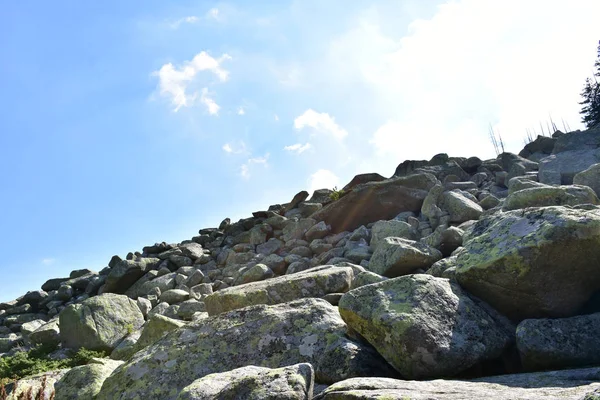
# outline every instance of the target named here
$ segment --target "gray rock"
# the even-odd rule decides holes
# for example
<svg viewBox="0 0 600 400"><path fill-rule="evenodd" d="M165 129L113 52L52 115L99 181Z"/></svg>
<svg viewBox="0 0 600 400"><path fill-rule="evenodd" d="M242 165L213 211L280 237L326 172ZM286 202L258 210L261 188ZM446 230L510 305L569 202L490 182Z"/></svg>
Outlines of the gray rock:
<svg viewBox="0 0 600 400"><path fill-rule="evenodd" d="M79 304L74 304L67 307L60 313L59 318L61 341L65 347L76 349L83 347L92 350L99 350L112 351L126 335L132 331L141 327L145 320L135 301L123 295L113 294L104 294L87 299Z"/></svg>
<svg viewBox="0 0 600 400"><path fill-rule="evenodd" d="M225 400L230 399L259 400L311 400L314 381L314 372L312 367L308 362L287 367L275 369L251 366L238 368L227 372L211 374L197 380L183 389L176 400Z"/></svg>
<svg viewBox="0 0 600 400"><path fill-rule="evenodd" d="M68 400L93 399L99 391L105 379L119 366L124 362L99 358L94 358L89 364L75 367L66 372L54 385L55 391L55 398L59 400Z"/></svg>
<svg viewBox="0 0 600 400"><path fill-rule="evenodd" d="M159 258L141 258L135 261L129 260L124 260L115 265L107 277L104 289L105 293L113 292L114 293L123 293L148 271L157 267L160 262Z"/></svg>
<svg viewBox="0 0 600 400"><path fill-rule="evenodd" d="M597 196L600 196L600 164L593 164L587 169L576 174L573 179L573 183L576 185L584 185L589 187L595 192Z"/></svg>
<svg viewBox="0 0 600 400"><path fill-rule="evenodd" d="M306 231L305 238L306 236L306 240L310 242L316 239L321 239L328 235L329 233L329 228L325 222L324 221L320 221L320 222L314 225Z"/></svg>
<svg viewBox="0 0 600 400"><path fill-rule="evenodd" d="M234 311L194 322L172 332L154 344L136 353L131 360L115 371L105 382L96 400L143 398L175 399L179 392L194 381L210 374L223 372L250 365L255 365L270 368L278 368L298 363L309 363L313 366L317 382L330 383L356 376L388 376L391 372L378 355L370 348L347 339L346 328L336 309L324 300L311 298L272 306L256 306Z"/></svg>
<svg viewBox="0 0 600 400"><path fill-rule="evenodd" d="M569 368L596 365L600 363L600 342L597 335L600 330L600 313L567 318L553 319L530 319L522 321L517 328L517 345L524 367L530 370L543 370Z"/></svg>
<svg viewBox="0 0 600 400"><path fill-rule="evenodd" d="M314 400L365 400L369 399L402 400L477 400L485 399L504 400L544 400L548 399L591 400L597 400L592 397L583 397L600 387L600 368L583 369L507 375L488 377L471 380L452 380L408 381L385 378L354 378L335 383L316 396Z"/></svg>
<svg viewBox="0 0 600 400"><path fill-rule="evenodd" d="M349 289L353 278L353 268L326 265L289 275L273 278L265 281L255 282L220 290L204 298L207 312L212 315L253 305L262 304L277 304L307 297L321 297L328 293L344 292Z"/></svg>
<svg viewBox="0 0 600 400"><path fill-rule="evenodd" d="M600 259L600 210L594 208L590 210L581 210L562 207L540 207L495 214L488 216L477 222L463 244L464 250L456 256L456 279L465 289L484 300L504 314L517 321L527 318L562 317L574 316L578 311L600 287L600 271L596 260Z"/></svg>
<svg viewBox="0 0 600 400"><path fill-rule="evenodd" d="M261 244L256 247L256 250L257 254L261 254L267 256L275 253L279 251L284 245L284 243L280 240L276 238L271 238L265 243Z"/></svg>
<svg viewBox="0 0 600 400"><path fill-rule="evenodd" d="M542 186L528 188L510 193L503 203L503 210L512 210L530 207L559 206L563 205L574 206L582 204L600 204L600 201L592 189L586 186L572 185L566 186Z"/></svg>
<svg viewBox="0 0 600 400"><path fill-rule="evenodd" d="M416 230L411 225L406 222L397 220L390 220L388 221L378 221L372 226L370 245L372 250L374 251L382 240L388 237L398 237L411 240L416 240Z"/></svg>
<svg viewBox="0 0 600 400"><path fill-rule="evenodd" d="M444 279L422 274L416 274L393 279L355 289L345 294L339 302L339 311L345 322L373 345L381 355L407 379L424 379L455 375L482 361L498 358L514 339L491 316L468 297L459 286Z"/></svg>
<svg viewBox="0 0 600 400"><path fill-rule="evenodd" d="M442 258L442 252L423 243L400 238L389 237L381 241L370 259L369 268L372 272L389 277L395 277L408 274L419 268L427 269L434 263Z"/></svg>
<svg viewBox="0 0 600 400"><path fill-rule="evenodd" d="M600 149L593 150L575 150L562 152L558 154L553 154L540 160L539 181L546 184L563 184L568 185L573 183L574 175L587 169L591 166L600 162Z"/></svg>
<svg viewBox="0 0 600 400"><path fill-rule="evenodd" d="M60 342L60 331L57 318L56 318L43 325L38 328L33 332L29 334L30 341L34 344L40 344L52 346L57 346Z"/></svg>
<svg viewBox="0 0 600 400"><path fill-rule="evenodd" d="M190 298L189 292L183 290L177 289L171 289L161 293L160 301L172 304L180 303Z"/></svg>
<svg viewBox="0 0 600 400"><path fill-rule="evenodd" d="M453 191L447 191L442 194L442 201L441 208L449 213L451 222L461 223L470 220L477 220L483 211L482 207L480 205L461 194Z"/></svg>

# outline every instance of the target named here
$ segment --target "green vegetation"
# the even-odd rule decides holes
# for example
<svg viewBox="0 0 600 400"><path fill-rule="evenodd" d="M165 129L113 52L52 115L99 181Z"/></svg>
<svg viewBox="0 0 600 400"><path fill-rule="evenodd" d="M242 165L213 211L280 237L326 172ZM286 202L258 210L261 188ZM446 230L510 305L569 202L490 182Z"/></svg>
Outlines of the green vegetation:
<svg viewBox="0 0 600 400"><path fill-rule="evenodd" d="M586 126L587 128L591 128L599 124L600 124L600 82L596 79L600 77L600 43L597 50L598 58L594 65L595 70L591 78L587 78L581 95L583 99L579 104L583 106L580 112L582 116L582 121Z"/></svg>
<svg viewBox="0 0 600 400"><path fill-rule="evenodd" d="M75 366L87 364L93 357L105 357L108 355L103 352L93 351L82 348L76 352L71 352L66 359L55 360L50 358L49 354L57 349L53 346L46 346L40 345L26 352L19 352L12 356L7 356L0 358L0 387L6 384L22 378L40 373L58 369L75 367Z"/></svg>
<svg viewBox="0 0 600 400"><path fill-rule="evenodd" d="M339 190L338 191L337 186L336 186L332 189L333 191L329 196L332 201L336 201L340 199L345 193L343 190Z"/></svg>

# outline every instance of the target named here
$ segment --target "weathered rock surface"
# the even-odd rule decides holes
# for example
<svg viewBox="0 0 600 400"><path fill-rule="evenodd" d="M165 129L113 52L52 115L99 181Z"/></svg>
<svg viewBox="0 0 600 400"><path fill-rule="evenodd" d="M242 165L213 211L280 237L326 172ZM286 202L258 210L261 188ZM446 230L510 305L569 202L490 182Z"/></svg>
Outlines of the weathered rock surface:
<svg viewBox="0 0 600 400"><path fill-rule="evenodd" d="M337 233L345 231L352 231L360 226L379 220L390 220L403 211L418 212L428 192L436 183L436 179L433 175L426 173L405 176L378 182L372 182L356 186L352 191L338 200L331 203L310 217L318 221L323 220L330 226L333 233Z"/></svg>
<svg viewBox="0 0 600 400"><path fill-rule="evenodd" d="M272 369L252 366L244 367L221 373L211 374L197 380L182 390L176 400L235 400L239 399L250 400L311 400L314 381L314 374L312 365L305 363L282 368Z"/></svg>
<svg viewBox="0 0 600 400"><path fill-rule="evenodd" d="M82 347L92 350L112 351L129 332L140 328L144 322L144 318L135 301L123 295L109 293L90 298L79 304L70 305L59 314L60 334L63 345L69 348L78 349Z"/></svg>
<svg viewBox="0 0 600 400"><path fill-rule="evenodd" d="M192 323L171 333L156 343L136 353L130 361L118 368L104 383L96 400L150 398L175 399L180 391L194 381L209 374L229 371L236 368L251 365L273 368L279 368L298 363L310 363L314 369L317 382L331 383L355 376L390 376L391 372L384 361L369 347L347 339L346 326L336 309L324 300L311 298L272 306L261 305L228 312Z"/></svg>
<svg viewBox="0 0 600 400"><path fill-rule="evenodd" d="M104 381L117 367L124 362L106 359L95 358L89 364L75 367L69 370L54 385L56 391L55 396L55 400L68 400L93 399L100 390Z"/></svg>
<svg viewBox="0 0 600 400"><path fill-rule="evenodd" d="M583 400L584 395L592 392L600 387L600 368L585 369L496 376L466 381L441 380L423 381L407 381L385 378L354 378L333 384L313 399L317 400L440 400L479 400L483 399L506 400L535 400L558 399ZM594 400L592 397L584 400Z"/></svg>
<svg viewBox="0 0 600 400"><path fill-rule="evenodd" d="M240 285L220 290L204 298L207 312L212 315L257 304L275 304L282 303L305 297L321 297L329 293L345 292L349 289L354 276L352 268L347 267L321 266L296 273L267 280Z"/></svg>
<svg viewBox="0 0 600 400"><path fill-rule="evenodd" d="M598 334L600 330L600 313L574 317L555 319L530 319L522 321L517 328L517 346L524 366L530 370L541 370L580 367L600 364L600 340Z"/></svg>
<svg viewBox="0 0 600 400"><path fill-rule="evenodd" d="M489 216L477 222L464 244L464 250L456 257L456 279L468 291L481 298L512 319L521 320L526 318L565 317L573 316L600 286L600 272L597 261L600 257L600 210L595 208L588 210L559 207L545 207L512 211Z"/></svg>
<svg viewBox="0 0 600 400"><path fill-rule="evenodd" d="M387 361L397 369L405 379L420 379L455 375L481 361L499 357L513 339L490 315L464 294L460 287L444 279L422 274L416 274L397 278L355 289L345 294L339 302L340 314L346 323L368 340Z"/></svg>

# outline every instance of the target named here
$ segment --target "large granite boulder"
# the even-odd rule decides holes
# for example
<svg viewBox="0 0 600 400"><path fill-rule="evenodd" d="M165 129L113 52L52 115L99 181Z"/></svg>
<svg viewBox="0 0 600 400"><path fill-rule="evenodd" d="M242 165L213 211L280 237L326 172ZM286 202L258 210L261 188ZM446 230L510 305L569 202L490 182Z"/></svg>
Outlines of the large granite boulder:
<svg viewBox="0 0 600 400"><path fill-rule="evenodd" d="M470 380L455 380L409 381L385 378L353 378L333 384L316 396L314 400L427 400L480 400L484 399L505 400L545 400L549 399L582 400L596 400L596 397L583 397L600 388L600 368L582 369L496 376Z"/></svg>
<svg viewBox="0 0 600 400"><path fill-rule="evenodd" d="M516 335L518 348L524 367L531 370L544 370L588 366L600 364L600 341L598 335L600 331L600 313L596 313L568 318L550 319L530 319L522 321L518 326Z"/></svg>
<svg viewBox="0 0 600 400"><path fill-rule="evenodd" d="M398 237L412 240L416 239L417 234L416 229L406 222L397 220L391 220L387 221L379 221L374 224L371 231L371 235L370 246L372 250L376 250L380 242L381 242L388 237Z"/></svg>
<svg viewBox="0 0 600 400"><path fill-rule="evenodd" d="M370 182L380 182L385 180L386 178L377 173L366 173L360 174L355 176L349 183L342 188L342 191L347 193L353 189L360 184L364 184Z"/></svg>
<svg viewBox="0 0 600 400"><path fill-rule="evenodd" d="M211 374L197 380L183 389L176 400L233 400L237 399L252 400L311 400L312 396L314 380L314 372L312 366L306 363L273 369L253 366L242 367L227 372Z"/></svg>
<svg viewBox="0 0 600 400"><path fill-rule="evenodd" d="M529 318L562 317L574 316L595 291L600 290L600 271L597 261L600 257L600 210L595 207L589 210L563 207L539 207L494 214L478 221L467 236L463 243L464 250L456 256L456 279L465 289L484 300L512 319L519 320Z"/></svg>
<svg viewBox="0 0 600 400"><path fill-rule="evenodd" d="M437 180L433 175L426 173L422 173L395 178L379 182L371 182L356 186L351 192L326 206L311 216L318 221L323 220L330 226L333 234L345 231L351 231L363 225L380 220L387 220L392 219L401 212L407 211L418 212L428 192L435 184Z"/></svg>
<svg viewBox="0 0 600 400"><path fill-rule="evenodd" d="M339 315L337 309L324 300L311 298L270 306L260 305L233 311L204 319L172 332L154 344L136 353L131 360L117 369L104 383L96 400L149 398L175 399L179 392L196 380L210 374L224 372L250 365L272 368L279 368L298 363L309 363L314 367L316 380L323 383L330 383L356 376L390 376L391 372L386 362L370 347L350 340L346 336L347 327Z"/></svg>
<svg viewBox="0 0 600 400"><path fill-rule="evenodd" d="M438 250L424 243L396 237L388 237L380 241L369 262L368 269L380 275L391 277L395 277L408 274L419 268L426 269L442 258L442 253Z"/></svg>
<svg viewBox="0 0 600 400"><path fill-rule="evenodd" d="M451 376L461 372L482 361L498 358L513 340L509 331L463 292L459 286L445 279L423 274L414 274L360 287L343 295L339 303L340 314L346 323L372 344L383 357L407 379L422 379Z"/></svg>
<svg viewBox="0 0 600 400"><path fill-rule="evenodd" d="M144 318L136 302L126 296L109 293L92 297L78 304L73 304L64 309L59 315L60 335L63 346L75 349L84 348L92 350L107 351L112 351L128 333L141 327L144 323Z"/></svg>
<svg viewBox="0 0 600 400"><path fill-rule="evenodd" d="M275 304L287 302L301 298L310 297L321 297L329 293L336 293L345 292L349 289L354 277L353 269L349 267L339 267L327 265L312 268L296 273L256 282L226 288L215 292L204 299L207 312L212 315L257 304Z"/></svg>
<svg viewBox="0 0 600 400"><path fill-rule="evenodd" d="M539 171L539 179L541 183L556 184L572 184L575 175L587 169L591 166L600 162L600 129L595 128L582 132L574 132L560 136L557 140L553 150L553 154L540 160Z"/></svg>
<svg viewBox="0 0 600 400"><path fill-rule="evenodd" d="M78 366L71 369L62 376L55 384L55 399L60 400L68 400L93 399L100 390L105 379L123 362L108 359L94 358L91 362L86 365Z"/></svg>
<svg viewBox="0 0 600 400"><path fill-rule="evenodd" d="M503 210L512 210L530 207L559 206L565 205L572 206L584 204L600 204L600 201L592 189L586 186L575 185L559 186L552 186L546 185L533 187L509 193L503 204Z"/></svg>
<svg viewBox="0 0 600 400"><path fill-rule="evenodd" d="M117 263L110 271L110 272L106 278L104 289L104 293L123 293L147 272L158 267L161 260L157 258L139 258L136 260L123 260Z"/></svg>

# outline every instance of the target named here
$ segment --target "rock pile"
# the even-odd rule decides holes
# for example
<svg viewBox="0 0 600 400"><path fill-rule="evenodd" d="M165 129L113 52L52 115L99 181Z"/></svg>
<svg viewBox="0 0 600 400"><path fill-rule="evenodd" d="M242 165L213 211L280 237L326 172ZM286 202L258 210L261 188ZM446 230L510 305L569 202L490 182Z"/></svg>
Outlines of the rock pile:
<svg viewBox="0 0 600 400"><path fill-rule="evenodd" d="M200 229L199 234L181 243L157 243L122 257L114 256L101 271L76 270L67 277L48 280L41 289L0 305L0 358L40 344L65 349L84 348L109 352L111 359L97 359L91 364L28 378L26 384L34 386L46 375L56 391L56 399L379 399L475 399L600 398L600 199L600 129L537 138L519 154L504 153L491 160L436 155L429 161L404 161L389 180L377 174L360 174L347 185L338 201L330 198L331 191L300 192L287 204L273 205L235 223L226 218L217 228Z"/></svg>

